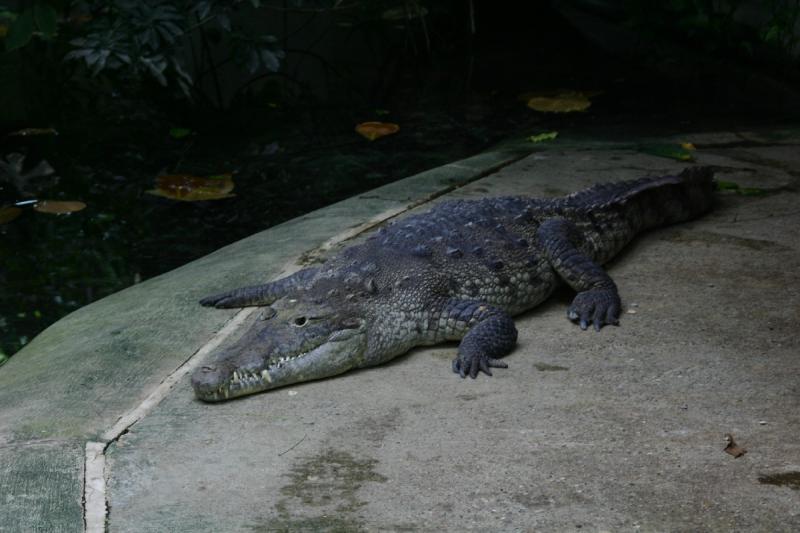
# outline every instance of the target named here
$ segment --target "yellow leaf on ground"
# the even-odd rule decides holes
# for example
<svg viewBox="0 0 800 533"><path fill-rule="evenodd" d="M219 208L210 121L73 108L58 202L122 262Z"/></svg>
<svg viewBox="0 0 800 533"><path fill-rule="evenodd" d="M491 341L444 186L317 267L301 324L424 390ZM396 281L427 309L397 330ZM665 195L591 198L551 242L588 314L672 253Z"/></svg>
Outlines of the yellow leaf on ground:
<svg viewBox="0 0 800 533"><path fill-rule="evenodd" d="M554 140L558 135L558 131L552 131L550 132L546 132L528 137L527 140L533 143L539 143L545 141Z"/></svg>
<svg viewBox="0 0 800 533"><path fill-rule="evenodd" d="M41 213L62 215L60 214L68 214L82 210L87 207L85 203L78 201L61 201L45 200L34 204L33 209Z"/></svg>
<svg viewBox="0 0 800 533"><path fill-rule="evenodd" d="M0 208L0 224L7 224L15 219L21 214L22 210L17 207L9 206Z"/></svg>
<svg viewBox="0 0 800 533"><path fill-rule="evenodd" d="M355 127L355 131L367 139L373 141L378 138L396 133L400 129L398 125L393 123L373 122L366 122L359 124Z"/></svg>
<svg viewBox="0 0 800 533"><path fill-rule="evenodd" d="M235 196L230 192L235 188L231 173L227 173L209 177L200 177L186 174L164 175L156 177L156 188L145 192L150 194L180 201L201 201L221 199Z"/></svg>
<svg viewBox="0 0 800 533"><path fill-rule="evenodd" d="M579 91L568 91L555 94L542 94L528 93L527 105L528 107L537 111L558 113L565 112L575 112L584 111L592 105L587 94Z"/></svg>

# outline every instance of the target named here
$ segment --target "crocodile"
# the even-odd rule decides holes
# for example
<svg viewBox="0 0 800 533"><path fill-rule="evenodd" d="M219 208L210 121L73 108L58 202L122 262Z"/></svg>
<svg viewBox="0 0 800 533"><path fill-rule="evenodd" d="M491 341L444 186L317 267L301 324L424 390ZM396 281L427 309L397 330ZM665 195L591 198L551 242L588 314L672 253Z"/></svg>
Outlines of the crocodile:
<svg viewBox="0 0 800 533"><path fill-rule="evenodd" d="M690 167L678 174L598 185L558 198L507 197L443 201L427 211L386 224L360 244L347 247L327 261L266 284L240 288L203 298L200 304L220 308L262 306L259 315L235 343L217 352L192 374L192 385L199 400L214 402L292 384L336 375L357 368L379 365L417 346L460 340L451 368L458 376L475 378L481 371L491 377L493 368L508 368L502 359L516 345L517 331L512 317L541 303L563 282L577 292L566 316L583 330L618 324L622 306L617 286L602 267L640 232L668 224L690 220L709 211L713 203L713 171L708 167Z"/></svg>

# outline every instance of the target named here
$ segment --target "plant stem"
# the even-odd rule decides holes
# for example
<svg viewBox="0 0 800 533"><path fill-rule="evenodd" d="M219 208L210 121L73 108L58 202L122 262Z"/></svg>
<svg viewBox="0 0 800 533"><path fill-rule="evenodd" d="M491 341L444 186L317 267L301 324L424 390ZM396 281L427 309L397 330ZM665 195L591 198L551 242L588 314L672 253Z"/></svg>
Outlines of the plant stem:
<svg viewBox="0 0 800 533"><path fill-rule="evenodd" d="M201 40L210 65L211 65L211 73L214 84L218 107L220 109L224 108L222 93L217 70L213 65L213 59L210 47L205 30L201 26L200 30Z"/></svg>

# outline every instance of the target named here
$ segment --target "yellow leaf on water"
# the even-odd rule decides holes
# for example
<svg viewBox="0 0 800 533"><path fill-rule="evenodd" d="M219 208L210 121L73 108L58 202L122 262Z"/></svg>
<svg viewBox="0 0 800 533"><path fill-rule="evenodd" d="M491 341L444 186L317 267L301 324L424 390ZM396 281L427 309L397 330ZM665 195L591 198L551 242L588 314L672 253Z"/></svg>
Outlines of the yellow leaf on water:
<svg viewBox="0 0 800 533"><path fill-rule="evenodd" d="M12 221L18 217L22 212L21 208L10 206L0 208L0 224L6 224Z"/></svg>
<svg viewBox="0 0 800 533"><path fill-rule="evenodd" d="M74 212L80 211L87 207L85 203L78 201L63 201L45 200L34 204L33 209L41 213L61 215L64 214L70 214Z"/></svg>
<svg viewBox="0 0 800 533"><path fill-rule="evenodd" d="M396 133L400 129L398 125L393 123L373 122L366 122L359 124L355 127L355 131L372 142L378 138Z"/></svg>
<svg viewBox="0 0 800 533"><path fill-rule="evenodd" d="M164 175L156 177L156 188L145 192L154 195L180 201L201 201L221 199L236 196L230 192L235 188L231 173L226 173L209 177L200 177L186 174Z"/></svg>
<svg viewBox="0 0 800 533"><path fill-rule="evenodd" d="M537 111L555 113L584 111L591 106L591 102L587 93L576 91L566 91L554 94L540 93L542 94L530 93L526 94L528 107Z"/></svg>

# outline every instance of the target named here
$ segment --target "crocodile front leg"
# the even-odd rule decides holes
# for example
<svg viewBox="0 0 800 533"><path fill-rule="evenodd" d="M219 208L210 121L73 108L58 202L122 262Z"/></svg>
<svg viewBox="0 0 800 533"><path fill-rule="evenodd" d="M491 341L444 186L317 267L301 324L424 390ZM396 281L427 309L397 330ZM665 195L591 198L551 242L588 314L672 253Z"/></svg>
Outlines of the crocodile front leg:
<svg viewBox="0 0 800 533"><path fill-rule="evenodd" d="M318 271L317 266L301 270L281 279L261 285L244 287L206 297L200 300L200 305L221 308L226 308L269 305L293 290L306 284L314 278Z"/></svg>
<svg viewBox="0 0 800 533"><path fill-rule="evenodd" d="M618 325L621 303L616 285L603 268L579 249L577 244L581 237L573 223L561 218L553 218L542 223L538 230L538 237L547 258L554 270L578 293L569 308L567 314L569 319L580 324L581 329L586 330L590 322L594 325L594 329L599 331L604 324Z"/></svg>
<svg viewBox="0 0 800 533"><path fill-rule="evenodd" d="M488 375L492 375L491 368L507 368L507 364L497 359L511 352L517 340L517 331L511 317L502 309L477 301L469 300L449 299L445 305L437 326L444 329L444 335L451 339L462 338L458 348L458 356L452 361L452 370L463 378L467 375L474 379L481 370Z"/></svg>

